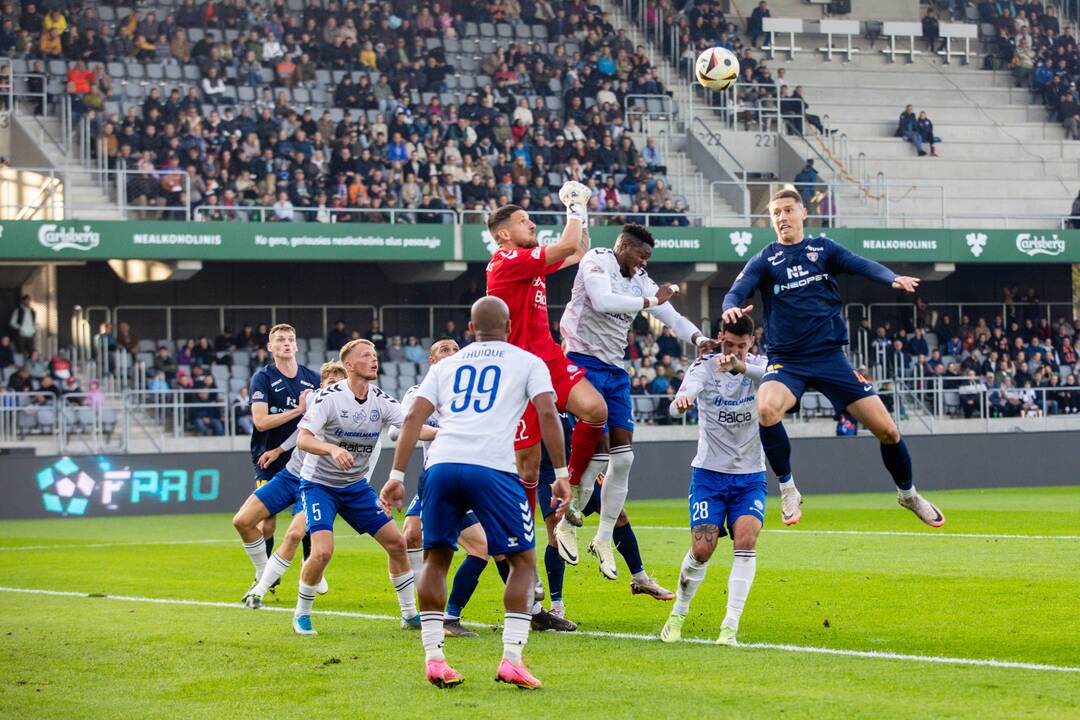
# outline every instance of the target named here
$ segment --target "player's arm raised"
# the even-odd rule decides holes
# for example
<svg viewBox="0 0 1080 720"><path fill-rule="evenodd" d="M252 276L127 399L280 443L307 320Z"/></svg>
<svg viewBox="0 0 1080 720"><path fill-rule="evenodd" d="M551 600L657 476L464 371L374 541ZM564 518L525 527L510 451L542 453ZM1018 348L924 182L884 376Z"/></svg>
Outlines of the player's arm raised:
<svg viewBox="0 0 1080 720"><path fill-rule="evenodd" d="M834 242L831 242L830 249L829 266L850 274L859 275L910 293L915 292L919 286L920 280L914 277L898 275L890 269L879 263L861 256Z"/></svg>
<svg viewBox="0 0 1080 720"><path fill-rule="evenodd" d="M725 322L735 322L739 317L752 311L754 305L740 306L745 300L751 296L760 283L763 270L764 258L759 253L748 261L725 296L723 303L723 310L722 317Z"/></svg>
<svg viewBox="0 0 1080 720"><path fill-rule="evenodd" d="M681 340L695 345L699 350L710 341L709 337L701 332L697 326L678 312L674 306L666 301L679 293L678 285L670 284L660 286L657 291L658 305L646 308L649 312L667 326L672 329Z"/></svg>
<svg viewBox="0 0 1080 720"><path fill-rule="evenodd" d="M424 424L436 408L426 397L416 396L413 401L401 425L393 460L393 465L388 478L380 493L380 503L389 514L393 510L402 510L404 506L404 478L409 459L414 451L417 442L422 439L434 439L435 429ZM430 431L429 437L424 438L424 431Z"/></svg>
<svg viewBox="0 0 1080 720"><path fill-rule="evenodd" d="M587 242L587 206L592 193L588 187L576 181L570 181L563 186L559 193L559 197L567 209L567 223L558 242L545 248L546 263L549 267L558 264L560 269L577 263L588 249Z"/></svg>

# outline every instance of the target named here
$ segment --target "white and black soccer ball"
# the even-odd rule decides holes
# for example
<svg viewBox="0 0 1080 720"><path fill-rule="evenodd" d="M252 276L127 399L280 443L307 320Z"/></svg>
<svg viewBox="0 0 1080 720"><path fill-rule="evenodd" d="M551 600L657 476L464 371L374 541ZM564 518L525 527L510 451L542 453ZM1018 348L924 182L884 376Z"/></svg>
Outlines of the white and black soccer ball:
<svg viewBox="0 0 1080 720"><path fill-rule="evenodd" d="M702 52L698 57L695 64L695 76L699 84L708 89L715 92L725 91L737 81L740 71L739 61L734 53L723 47L713 47Z"/></svg>

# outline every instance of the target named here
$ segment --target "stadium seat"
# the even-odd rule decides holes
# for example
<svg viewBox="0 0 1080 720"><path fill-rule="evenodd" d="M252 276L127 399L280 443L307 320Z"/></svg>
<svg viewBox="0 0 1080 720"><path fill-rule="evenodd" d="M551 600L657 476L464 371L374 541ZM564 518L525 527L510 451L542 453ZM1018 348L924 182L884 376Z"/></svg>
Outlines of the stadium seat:
<svg viewBox="0 0 1080 720"><path fill-rule="evenodd" d="M815 393L805 393L802 397L800 403L803 414L807 417L814 417L820 414L821 409L819 396Z"/></svg>
<svg viewBox="0 0 1080 720"><path fill-rule="evenodd" d="M250 379L251 373L247 364L233 365L231 368L231 374L232 378L242 380L246 382Z"/></svg>
<svg viewBox="0 0 1080 720"><path fill-rule="evenodd" d="M952 415L959 414L961 404L959 391L954 390L945 390L944 395L945 413Z"/></svg>
<svg viewBox="0 0 1080 720"><path fill-rule="evenodd" d="M399 367L397 362L387 362L380 365L382 375L389 377L397 377L399 373Z"/></svg>
<svg viewBox="0 0 1080 720"><path fill-rule="evenodd" d="M378 379L377 384L380 388L389 393L393 394L398 392L398 377L388 375L384 375Z"/></svg>
<svg viewBox="0 0 1080 720"><path fill-rule="evenodd" d="M247 386L247 381L240 378L232 378L227 380L227 385L231 394L237 394L243 388ZM219 383L220 388L226 386L223 384Z"/></svg>
<svg viewBox="0 0 1080 720"><path fill-rule="evenodd" d="M220 386L224 386L229 381L231 374L228 366L215 364L211 366L211 373L216 383Z"/></svg>
<svg viewBox="0 0 1080 720"><path fill-rule="evenodd" d="M315 352L325 352L326 350L325 340L322 338L309 338L309 350Z"/></svg>
<svg viewBox="0 0 1080 720"><path fill-rule="evenodd" d="M41 408L36 411L36 422L40 430L48 435L53 432L56 426L56 413L54 408Z"/></svg>
<svg viewBox="0 0 1080 720"><path fill-rule="evenodd" d="M83 432L91 432L95 424L95 414L93 409L89 407L80 407L75 410L76 421Z"/></svg>
<svg viewBox="0 0 1080 720"><path fill-rule="evenodd" d="M38 428L38 410L31 408L19 410L17 418L17 423L20 434L24 435L32 433Z"/></svg>

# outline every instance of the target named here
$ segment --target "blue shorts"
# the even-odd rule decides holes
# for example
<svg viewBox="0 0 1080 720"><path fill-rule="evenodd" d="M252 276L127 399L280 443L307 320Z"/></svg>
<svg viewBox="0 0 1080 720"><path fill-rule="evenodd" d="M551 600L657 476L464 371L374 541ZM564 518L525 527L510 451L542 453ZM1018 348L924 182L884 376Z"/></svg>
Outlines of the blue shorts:
<svg viewBox="0 0 1080 720"><path fill-rule="evenodd" d="M405 512L405 517L415 517L420 518L422 513L422 504L420 499L424 484L425 472L420 475L418 483L418 491L408 506ZM466 512L459 529L459 533L467 528L480 523L474 512L470 510Z"/></svg>
<svg viewBox="0 0 1080 720"><path fill-rule="evenodd" d="M623 428L632 432L634 425L630 391L631 383L629 375L624 368L603 362L594 357L571 352L567 356L568 360L586 370L586 377L606 402L608 411L607 427Z"/></svg>
<svg viewBox="0 0 1080 720"><path fill-rule="evenodd" d="M476 514L487 538L489 555L510 554L534 548L535 523L523 487L517 474L471 464L451 463L439 463L428 468L421 494L421 517L424 549L439 547L457 548L456 541L465 516L471 510Z"/></svg>
<svg viewBox="0 0 1080 720"><path fill-rule="evenodd" d="M537 497L540 510L545 520L556 511L551 506L551 484L555 481L554 468L548 463L542 463L540 469L539 480L537 488ZM601 483L596 481L592 495L582 512L584 516L590 516L599 512L601 505Z"/></svg>
<svg viewBox="0 0 1080 720"><path fill-rule="evenodd" d="M254 495L263 503L270 515L274 516L289 506L293 506L293 515L303 509L300 500L300 490L301 478L294 475L286 469L282 469L269 481L262 484L255 490Z"/></svg>
<svg viewBox="0 0 1080 720"><path fill-rule="evenodd" d="M802 357L769 356L767 369L761 382L778 381L784 384L799 401L807 388L815 389L825 395L837 411L842 411L851 404L864 398L876 395L873 383L855 370L841 349L822 354Z"/></svg>
<svg viewBox="0 0 1080 720"><path fill-rule="evenodd" d="M339 514L357 533L374 535L392 519L384 513L378 502L378 497L367 481L361 481L345 487L331 487L302 479L300 485L301 497L307 521L307 531L311 534L324 530L333 531L335 519Z"/></svg>
<svg viewBox="0 0 1080 720"><path fill-rule="evenodd" d="M764 523L767 486L765 473L729 474L693 467L689 496L690 520L691 529L696 526L710 524L720 528L720 536L725 535L725 525L728 533L733 533L733 527L737 519L749 514Z"/></svg>

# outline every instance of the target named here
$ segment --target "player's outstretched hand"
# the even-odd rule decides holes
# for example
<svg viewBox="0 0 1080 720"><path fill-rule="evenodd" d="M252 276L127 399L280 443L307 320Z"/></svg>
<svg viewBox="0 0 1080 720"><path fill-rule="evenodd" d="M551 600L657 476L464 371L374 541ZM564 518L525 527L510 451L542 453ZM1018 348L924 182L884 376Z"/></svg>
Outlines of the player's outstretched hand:
<svg viewBox="0 0 1080 720"><path fill-rule="evenodd" d="M744 315L750 313L753 309L754 305L749 305L743 308L733 307L723 312L722 317L724 322L732 323L734 322Z"/></svg>
<svg viewBox="0 0 1080 720"><path fill-rule="evenodd" d="M354 462L352 454L342 447L336 446L329 453L333 462L342 470L348 471L353 466Z"/></svg>
<svg viewBox="0 0 1080 720"><path fill-rule="evenodd" d="M555 511L556 522L561 521L571 501L571 493L568 480L564 479L558 479L552 483L552 489L551 506Z"/></svg>
<svg viewBox="0 0 1080 720"><path fill-rule="evenodd" d="M919 286L920 282L918 278L907 276L897 276L892 283L892 288L904 290L909 293L914 293Z"/></svg>
<svg viewBox="0 0 1080 720"><path fill-rule="evenodd" d="M694 401L691 397L685 396L677 396L673 402L674 405L680 413L684 413L690 410L694 406Z"/></svg>
<svg viewBox="0 0 1080 720"><path fill-rule="evenodd" d="M404 488L402 483L398 480L391 479L385 483L380 493L379 498L380 504L387 515L393 515L394 510L400 512L404 506Z"/></svg>
<svg viewBox="0 0 1080 720"><path fill-rule="evenodd" d="M707 354L715 352L717 347L719 347L718 341L712 339L708 339L697 345L697 358L700 358Z"/></svg>
<svg viewBox="0 0 1080 720"><path fill-rule="evenodd" d="M259 456L258 465L261 469L266 469L276 461L284 451L279 447L266 451Z"/></svg>
<svg viewBox="0 0 1080 720"><path fill-rule="evenodd" d="M679 286L675 284L664 284L659 286L656 296L658 304L663 304L669 301L673 297L679 294Z"/></svg>

